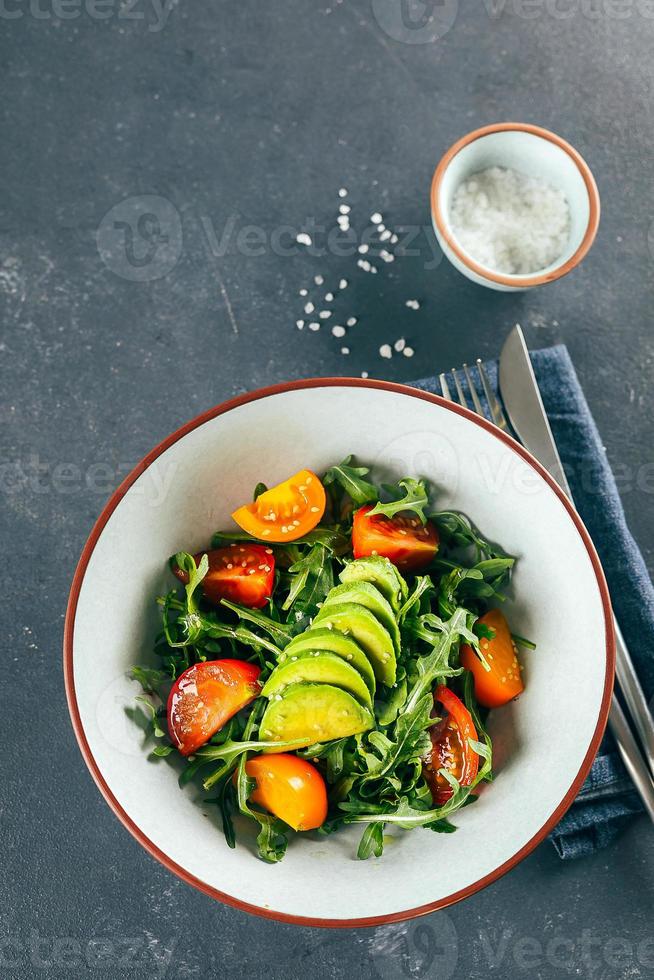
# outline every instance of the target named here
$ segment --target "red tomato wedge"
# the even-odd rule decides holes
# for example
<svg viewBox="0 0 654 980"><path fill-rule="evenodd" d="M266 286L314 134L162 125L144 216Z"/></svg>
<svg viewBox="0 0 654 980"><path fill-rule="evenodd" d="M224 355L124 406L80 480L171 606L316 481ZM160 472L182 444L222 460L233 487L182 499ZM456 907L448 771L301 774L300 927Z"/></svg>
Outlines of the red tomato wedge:
<svg viewBox="0 0 654 980"><path fill-rule="evenodd" d="M387 558L401 570L412 572L421 571L429 565L437 551L439 543L438 533L434 525L428 521L424 526L413 513L399 514L392 518L382 515L369 516L369 512L373 509L373 505L367 505L357 510L354 516L352 536L353 552L355 558L379 555Z"/></svg>
<svg viewBox="0 0 654 980"><path fill-rule="evenodd" d="M439 773L440 768L447 770L464 786L470 785L478 773L479 758L469 745L468 739L477 740L477 734L471 715L461 700L447 687L440 685L434 691L435 712L441 719L430 731L432 745L431 752L423 762L423 772L431 791L434 802L438 807L447 802L452 795L452 788L445 778Z"/></svg>
<svg viewBox="0 0 654 980"><path fill-rule="evenodd" d="M261 608L265 606L273 591L275 566L272 550L260 545L234 544L228 547L201 552L194 556L197 565L204 554L208 555L209 569L201 585L204 595L208 601L218 605L222 598L253 608ZM188 580L187 573L175 567L174 574L185 584Z"/></svg>
<svg viewBox="0 0 654 980"><path fill-rule="evenodd" d="M170 692L167 706L168 728L171 739L182 755L188 756L207 742L234 715L258 696L262 687L258 681L260 668L253 664L233 658L196 664L188 669L177 679Z"/></svg>
<svg viewBox="0 0 654 980"><path fill-rule="evenodd" d="M324 488L318 477L309 470L302 470L292 477L263 493L252 503L242 506L231 515L241 528L254 537L277 543L292 541L302 536L317 526L324 513L326 504L326 496Z"/></svg>
<svg viewBox="0 0 654 980"><path fill-rule="evenodd" d="M245 766L246 774L257 782L256 788L250 796L251 801L278 817L298 832L319 828L326 819L328 806L326 784L321 774L314 765L291 754L280 753L273 755L261 755L249 759Z"/></svg>
<svg viewBox="0 0 654 980"><path fill-rule="evenodd" d="M489 708L499 707L521 694L524 689L517 657L517 648L513 642L507 620L499 609L489 611L477 621L495 632L493 639L484 637L480 638L480 648L490 668L488 672L470 645L463 645L460 654L461 664L473 674L475 695L479 703Z"/></svg>

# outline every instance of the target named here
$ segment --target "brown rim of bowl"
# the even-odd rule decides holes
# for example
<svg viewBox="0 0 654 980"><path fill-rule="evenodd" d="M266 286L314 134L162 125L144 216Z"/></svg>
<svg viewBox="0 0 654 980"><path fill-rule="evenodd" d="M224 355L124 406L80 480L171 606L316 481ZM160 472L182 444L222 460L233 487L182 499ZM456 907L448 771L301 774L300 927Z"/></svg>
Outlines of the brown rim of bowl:
<svg viewBox="0 0 654 980"><path fill-rule="evenodd" d="M543 284L563 277L575 268L590 250L598 230L600 215L600 198L596 182L588 165L579 152L566 141L554 133L536 125L509 122L487 125L471 132L453 144L441 159L434 173L431 186L431 214L440 234L457 257L465 266L484 279L503 285L526 288ZM586 231L578 248L566 262L547 273L528 276L511 276L496 272L479 264L465 252L446 228L439 202L440 187L445 173L452 159L467 145L487 135L509 131L521 131L546 139L565 151L579 170L589 195L590 212Z"/></svg>
<svg viewBox="0 0 654 980"><path fill-rule="evenodd" d="M499 879L535 849L556 825L574 801L589 771L600 744L607 722L613 686L615 663L615 637L612 612L608 589L598 555L583 522L563 491L541 464L521 445L506 433L468 409L434 394L405 385L378 380L351 378L314 378L278 384L247 393L222 403L191 420L172 433L141 460L114 492L100 514L82 551L71 586L64 627L63 660L66 695L72 724L81 753L93 779L115 815L136 840L169 871L207 895L235 908L277 921L304 926L335 928L371 927L398 922L425 915L463 900ZM203 424L240 406L288 391L338 386L379 389L416 398L448 410L483 428L506 445L537 471L557 496L578 531L594 571L603 609L605 632L605 661L603 694L594 731L578 772L567 791L536 834L500 866L463 889L430 903L389 914L349 919L335 919L296 915L254 905L213 887L190 873L150 840L125 810L108 785L93 755L84 730L75 687L73 656L74 629L78 602L85 574L96 545L109 519L131 487L158 457L179 440Z"/></svg>

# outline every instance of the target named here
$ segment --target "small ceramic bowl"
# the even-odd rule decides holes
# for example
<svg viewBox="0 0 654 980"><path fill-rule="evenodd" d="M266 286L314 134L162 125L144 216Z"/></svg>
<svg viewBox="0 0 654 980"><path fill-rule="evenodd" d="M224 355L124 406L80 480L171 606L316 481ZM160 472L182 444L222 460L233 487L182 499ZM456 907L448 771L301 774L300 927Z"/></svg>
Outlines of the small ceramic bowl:
<svg viewBox="0 0 654 980"><path fill-rule="evenodd" d="M445 153L434 173L431 189L431 210L433 226L441 249L456 268L474 282L501 291L515 291L528 289L559 279L576 267L590 250L596 235L600 214L600 200L596 183L588 165L577 151L559 136L538 126L520 123L498 123L478 129L461 138ZM450 221L451 202L459 185L474 174L494 166L513 169L548 182L563 191L570 207L571 227L567 246L554 263L532 274L514 275L499 272L481 265L463 249L454 235Z"/></svg>
<svg viewBox="0 0 654 980"><path fill-rule="evenodd" d="M65 677L72 722L86 763L111 808L134 837L171 872L215 898L250 912L296 924L338 927L375 926L431 912L474 893L506 872L543 840L575 798L593 761L606 723L613 678L614 647L609 597L597 556L577 513L553 479L524 449L493 425L458 405L416 389L379 381L355 379L319 379L295 382L247 394L208 411L168 437L134 469L103 510L84 549L72 586L65 631ZM251 826L237 817L237 846L230 850L221 831L218 809L199 786L179 789L174 761L148 758L152 747L131 715L140 687L129 675L130 664L148 662L161 620L153 597L172 588L166 558L183 547L193 552L205 547L216 529L233 527L230 514L260 480L271 486L304 466L320 472L349 453L373 467L377 480L422 475L438 487L437 506L468 512L485 534L519 557L507 614L513 630L536 641L538 650L524 654L525 694L490 716L496 779L481 792L477 802L455 814L456 834L391 831L382 859L355 860L361 827L352 827L324 838L311 832L292 840L282 863L268 866L255 856Z"/></svg>

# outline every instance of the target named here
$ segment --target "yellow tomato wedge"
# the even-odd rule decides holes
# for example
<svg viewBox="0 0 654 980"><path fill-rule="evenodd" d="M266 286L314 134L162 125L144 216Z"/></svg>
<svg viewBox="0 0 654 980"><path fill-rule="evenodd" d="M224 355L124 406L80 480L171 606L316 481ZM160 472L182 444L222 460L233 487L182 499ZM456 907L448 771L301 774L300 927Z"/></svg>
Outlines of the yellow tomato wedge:
<svg viewBox="0 0 654 980"><path fill-rule="evenodd" d="M302 470L283 482L261 494L254 502L241 507L232 514L234 521L245 531L256 538L278 543L292 541L304 535L318 525L325 511L326 497L324 488L318 477L309 470Z"/></svg>

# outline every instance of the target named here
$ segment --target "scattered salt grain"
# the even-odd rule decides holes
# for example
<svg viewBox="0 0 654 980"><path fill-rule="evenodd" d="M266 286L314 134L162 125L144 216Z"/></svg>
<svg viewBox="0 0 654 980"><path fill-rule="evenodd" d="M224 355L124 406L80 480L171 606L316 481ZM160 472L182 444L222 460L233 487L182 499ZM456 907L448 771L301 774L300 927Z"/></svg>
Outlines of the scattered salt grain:
<svg viewBox="0 0 654 980"><path fill-rule="evenodd" d="M403 350L402 352L405 357L410 357L414 356L414 351L412 347L406 346Z"/></svg>
<svg viewBox="0 0 654 980"><path fill-rule="evenodd" d="M350 317L346 322L348 327L352 327L356 325L357 321L357 317Z"/></svg>
<svg viewBox="0 0 654 980"><path fill-rule="evenodd" d="M348 284L347 280L343 278L339 282L339 289L342 290L346 288L347 288Z"/></svg>
<svg viewBox="0 0 654 980"><path fill-rule="evenodd" d="M509 168L491 167L473 175L458 186L453 197L451 212L452 229L461 246L478 262L486 267L506 274L519 275L531 274L554 263L564 251L570 237L570 207L563 191L547 182Z"/></svg>
<svg viewBox="0 0 654 980"><path fill-rule="evenodd" d="M347 197L348 193L348 191L346 188L342 187L343 188L340 188L338 193L339 197L343 198Z"/></svg>
<svg viewBox="0 0 654 980"><path fill-rule="evenodd" d="M368 378L368 376L369 376L367 371L362 371L361 374L361 378L364 379Z"/></svg>
<svg viewBox="0 0 654 980"><path fill-rule="evenodd" d="M394 233L393 233L390 240L392 244L396 244L399 240L398 235Z"/></svg>
<svg viewBox="0 0 654 980"><path fill-rule="evenodd" d="M310 236L306 233L299 233L296 237L297 243L303 245L308 246L312 246L312 240Z"/></svg>
<svg viewBox="0 0 654 980"><path fill-rule="evenodd" d="M411 300L407 300L405 304L408 308L415 310L417 310L420 308L420 304L417 300L413 299Z"/></svg>
<svg viewBox="0 0 654 980"><path fill-rule="evenodd" d="M324 279L322 275L316 275L314 278L314 283L319 286L323 284L324 283Z"/></svg>
<svg viewBox="0 0 654 980"><path fill-rule="evenodd" d="M392 350L390 344L383 344L379 349L379 353L382 358L390 359L392 356Z"/></svg>
<svg viewBox="0 0 654 980"><path fill-rule="evenodd" d="M340 325L334 325L331 331L334 337L340 338L345 336L346 331L344 327Z"/></svg>
<svg viewBox="0 0 654 980"><path fill-rule="evenodd" d="M307 302L304 307L304 311L306 314L310 314L313 312L315 308L313 303L309 302Z"/></svg>
<svg viewBox="0 0 654 980"><path fill-rule="evenodd" d="M380 236L380 240L383 241L387 241L392 238L392 233L386 229L381 232Z"/></svg>
<svg viewBox="0 0 654 980"><path fill-rule="evenodd" d="M320 319L328 319L332 316L332 311L326 310L321 310L318 315Z"/></svg>
<svg viewBox="0 0 654 980"><path fill-rule="evenodd" d="M328 302L332 302L334 299L334 294L330 292L328 292L325 296L325 301Z"/></svg>
<svg viewBox="0 0 654 980"><path fill-rule="evenodd" d="M389 252L385 249L380 250L380 256L384 262L389 263L393 262L395 258L394 255Z"/></svg>
<svg viewBox="0 0 654 980"><path fill-rule="evenodd" d="M350 351L349 347L344 346L344 347L341 348L341 354L344 355L349 355Z"/></svg>
<svg viewBox="0 0 654 980"><path fill-rule="evenodd" d="M381 223L384 217L378 212L376 212L371 215L370 220L371 223L377 225Z"/></svg>
<svg viewBox="0 0 654 980"><path fill-rule="evenodd" d="M317 322L310 322L309 325L309 329L315 332L319 330L321 325Z"/></svg>
<svg viewBox="0 0 654 980"><path fill-rule="evenodd" d="M364 254L368 253L369 249L369 245L365 243L362 244L358 246L358 251L360 254Z"/></svg>
<svg viewBox="0 0 654 980"><path fill-rule="evenodd" d="M299 330L303 329L305 324L305 320L300 319L296 321L296 325Z"/></svg>
<svg viewBox="0 0 654 980"><path fill-rule="evenodd" d="M360 258L357 262L357 266L363 270L369 272L371 268L371 264L366 260Z"/></svg>
<svg viewBox="0 0 654 980"><path fill-rule="evenodd" d="M303 288L299 290L299 295L304 297L308 295L308 290L305 288Z"/></svg>
<svg viewBox="0 0 654 980"><path fill-rule="evenodd" d="M341 204L339 207L339 212L343 215L347 215L350 213L351 209L350 205L345 204Z"/></svg>
<svg viewBox="0 0 654 980"><path fill-rule="evenodd" d="M395 352L402 352L406 346L406 342L404 338L399 338L393 345Z"/></svg>

